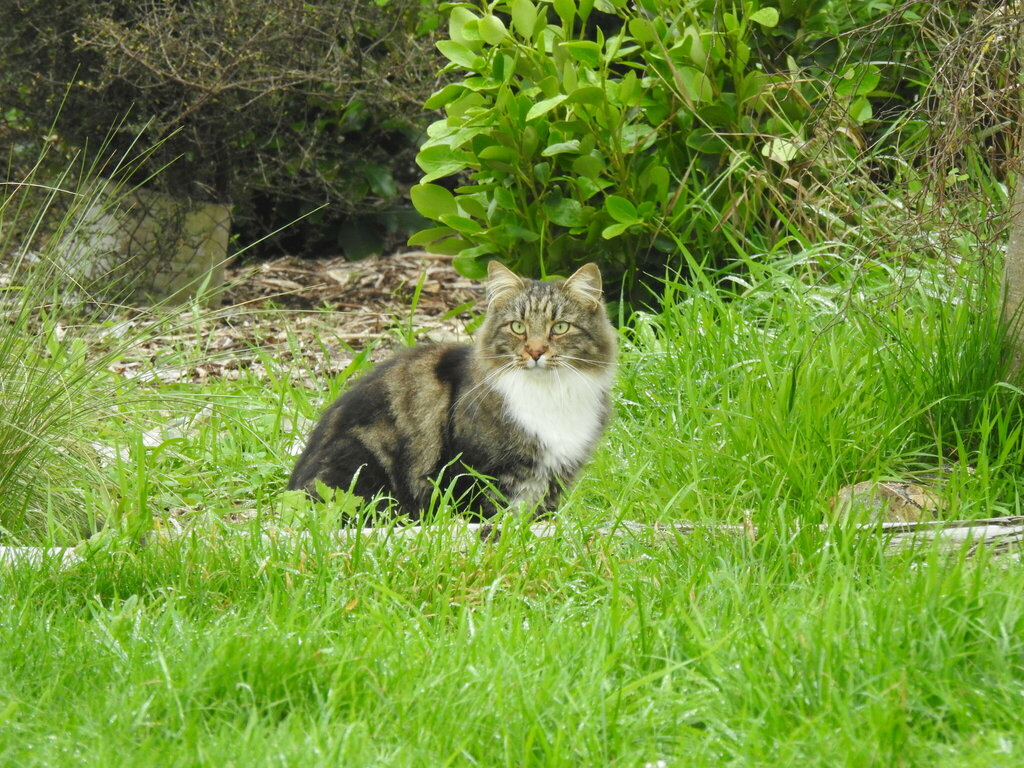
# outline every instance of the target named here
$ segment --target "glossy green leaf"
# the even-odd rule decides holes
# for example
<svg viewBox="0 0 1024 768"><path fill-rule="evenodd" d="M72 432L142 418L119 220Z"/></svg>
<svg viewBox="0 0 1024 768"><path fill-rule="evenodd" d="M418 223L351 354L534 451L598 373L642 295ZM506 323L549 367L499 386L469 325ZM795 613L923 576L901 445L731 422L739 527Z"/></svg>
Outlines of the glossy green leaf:
<svg viewBox="0 0 1024 768"><path fill-rule="evenodd" d="M522 150L523 156L528 158L533 156L539 146L540 138L537 130L533 126L527 125L522 131L520 145Z"/></svg>
<svg viewBox="0 0 1024 768"><path fill-rule="evenodd" d="M407 244L414 246L426 246L434 242L443 238L452 236L455 232L445 225L440 227L433 227L421 230L408 238Z"/></svg>
<svg viewBox="0 0 1024 768"><path fill-rule="evenodd" d="M453 101L465 92L466 89L462 85L453 83L445 86L441 89L430 96L427 100L424 105L426 109L431 110L438 109Z"/></svg>
<svg viewBox="0 0 1024 768"><path fill-rule="evenodd" d="M436 241L430 244L429 248L431 253L450 255L458 254L463 251L468 247L467 241L460 237L451 237L446 239Z"/></svg>
<svg viewBox="0 0 1024 768"><path fill-rule="evenodd" d="M689 46L688 51L689 60L702 70L707 66L707 51L700 31L695 26L691 25L684 30L683 36L684 44Z"/></svg>
<svg viewBox="0 0 1024 768"><path fill-rule="evenodd" d="M515 197L510 190L502 186L498 186L493 189L492 196L494 203L500 208L510 211L517 209Z"/></svg>
<svg viewBox="0 0 1024 768"><path fill-rule="evenodd" d="M607 226L603 229L601 234L604 239L611 239L622 234L636 223L634 221L629 223L618 223Z"/></svg>
<svg viewBox="0 0 1024 768"><path fill-rule="evenodd" d="M497 45L501 43L507 35L507 31L504 23L499 17L492 15L488 15L481 19L478 26L480 38L485 42L491 45Z"/></svg>
<svg viewBox="0 0 1024 768"><path fill-rule="evenodd" d="M873 115L873 109L869 100L865 97L861 96L856 99L850 106L849 113L852 120L859 124L862 124L872 119Z"/></svg>
<svg viewBox="0 0 1024 768"><path fill-rule="evenodd" d="M568 94L560 93L550 98L539 101L530 108L526 116L526 120L529 121L546 114L556 107L568 98Z"/></svg>
<svg viewBox="0 0 1024 768"><path fill-rule="evenodd" d="M425 173L423 181L428 182L457 173L470 165L473 161L472 155L468 152L453 148L445 143L431 146L427 146L419 152L416 158L416 162Z"/></svg>
<svg viewBox="0 0 1024 768"><path fill-rule="evenodd" d="M409 193L412 202L417 211L428 218L438 220L444 215L458 215L458 207L454 197L450 191L438 185L426 183L421 183L410 188Z"/></svg>
<svg viewBox="0 0 1024 768"><path fill-rule="evenodd" d="M478 156L481 160L496 161L507 163L514 163L518 157L518 153L512 147L496 144L492 144L479 151Z"/></svg>
<svg viewBox="0 0 1024 768"><path fill-rule="evenodd" d="M612 185L611 181L605 179L595 178L591 178L581 175L575 179L575 183L578 193L579 200L588 200L595 195Z"/></svg>
<svg viewBox="0 0 1024 768"><path fill-rule="evenodd" d="M743 78L740 84L737 95L741 103L754 99L760 98L767 95L772 81L771 76L765 73L756 71L746 73Z"/></svg>
<svg viewBox="0 0 1024 768"><path fill-rule="evenodd" d="M457 214L443 214L440 218L441 222L452 229L462 234L467 234L472 235L480 233L483 228L477 221Z"/></svg>
<svg viewBox="0 0 1024 768"><path fill-rule="evenodd" d="M787 164L798 156L800 145L795 141L778 137L772 139L762 146L761 153L762 155L782 164Z"/></svg>
<svg viewBox="0 0 1024 768"><path fill-rule="evenodd" d="M676 79L688 97L696 103L711 101L714 97L714 89L707 75L693 67L683 66L676 69Z"/></svg>
<svg viewBox="0 0 1024 768"><path fill-rule="evenodd" d="M751 55L751 50L749 46L741 40L737 40L735 43L735 54L734 52L736 63L742 68L746 68Z"/></svg>
<svg viewBox="0 0 1024 768"><path fill-rule="evenodd" d="M512 56L502 53L495 56L492 60L492 74L495 80L505 83L511 81L515 74L515 60Z"/></svg>
<svg viewBox="0 0 1024 768"><path fill-rule="evenodd" d="M487 208L484 195L479 192L475 193L468 192L466 187L459 187L458 190L459 195L457 199L458 206L465 215L482 221L486 221L488 217Z"/></svg>
<svg viewBox="0 0 1024 768"><path fill-rule="evenodd" d="M562 43L560 46L563 50L567 51L572 58L581 63L593 68L599 67L601 63L601 46L595 42L584 40L582 41L574 41Z"/></svg>
<svg viewBox="0 0 1024 768"><path fill-rule="evenodd" d="M574 173L585 178L596 179L603 173L606 167L605 161L599 157L592 154L586 154L574 159L572 169Z"/></svg>
<svg viewBox="0 0 1024 768"><path fill-rule="evenodd" d="M835 90L838 95L847 97L864 96L874 91L880 80L880 71L876 65L858 65L849 68L844 72L836 86Z"/></svg>
<svg viewBox="0 0 1024 768"><path fill-rule="evenodd" d="M486 278L487 274L487 264L490 259L478 255L470 254L465 255L461 253L453 258L452 265L460 274L472 280L482 280Z"/></svg>
<svg viewBox="0 0 1024 768"><path fill-rule="evenodd" d="M636 106L639 102L641 94L641 89L639 86L639 79L634 71L631 70L625 74L619 82L618 102L625 106Z"/></svg>
<svg viewBox="0 0 1024 768"><path fill-rule="evenodd" d="M574 0L552 0L552 6L566 28L574 21L576 14L576 4Z"/></svg>
<svg viewBox="0 0 1024 768"><path fill-rule="evenodd" d="M565 102L567 104L583 104L598 105L604 102L606 98L605 91L603 88L596 86L581 86L571 92Z"/></svg>
<svg viewBox="0 0 1024 768"><path fill-rule="evenodd" d="M633 38L639 42L646 43L653 43L657 38L654 26L647 18L637 17L629 20L627 27Z"/></svg>
<svg viewBox="0 0 1024 768"><path fill-rule="evenodd" d="M468 70L477 70L479 64L483 62L482 58L464 45L453 40L443 40L436 43L438 50L450 61Z"/></svg>
<svg viewBox="0 0 1024 768"><path fill-rule="evenodd" d="M654 144L658 136L658 132L651 126L644 124L634 124L622 126L619 136L622 150L632 152L637 151L641 151L648 148Z"/></svg>
<svg viewBox="0 0 1024 768"><path fill-rule="evenodd" d="M565 61L562 66L561 71L561 80L563 90L567 93L571 93L579 87L579 77L577 70L576 62L572 61Z"/></svg>
<svg viewBox="0 0 1024 768"><path fill-rule="evenodd" d="M456 6L451 9L448 26L450 39L460 44L464 44L469 41L464 32L466 25L470 23L476 24L478 20L477 16L465 6Z"/></svg>
<svg viewBox="0 0 1024 768"><path fill-rule="evenodd" d="M580 147L580 142L577 138L569 141L555 143L545 148L542 152L542 156L551 156L566 153L575 153L579 151Z"/></svg>
<svg viewBox="0 0 1024 768"><path fill-rule="evenodd" d="M462 116L470 110L485 104L485 97L478 93L472 91L468 91L445 106L445 112L449 117L458 118Z"/></svg>
<svg viewBox="0 0 1024 768"><path fill-rule="evenodd" d="M509 223L502 227L502 230L516 240L521 240L525 242L535 242L540 239L540 235L531 229L515 223Z"/></svg>
<svg viewBox="0 0 1024 768"><path fill-rule="evenodd" d="M719 154L725 151L728 147L726 140L715 132L703 128L699 128L692 131L686 138L686 145L691 148L699 152L706 154Z"/></svg>
<svg viewBox="0 0 1024 768"><path fill-rule="evenodd" d="M375 164L365 166L363 173L368 182L373 193L382 198L387 199L391 199L397 196L398 192L396 183L392 175L386 166Z"/></svg>
<svg viewBox="0 0 1024 768"><path fill-rule="evenodd" d="M779 10L773 7L764 7L749 15L749 20L757 23L767 28L772 28L778 25L779 19Z"/></svg>
<svg viewBox="0 0 1024 768"><path fill-rule="evenodd" d="M550 221L558 225L572 228L586 225L586 218L583 207L579 201L572 198L563 198L559 196L553 196L544 201L543 208Z"/></svg>
<svg viewBox="0 0 1024 768"><path fill-rule="evenodd" d="M537 10L531 0L512 0L510 7L510 12L514 29L521 36L526 39L531 39L537 19Z"/></svg>
<svg viewBox="0 0 1024 768"><path fill-rule="evenodd" d="M661 206L666 198L671 177L669 171L662 165L652 165L641 177L641 181L644 185L645 202L649 202L654 209ZM649 213L638 211L641 216L645 218L653 214L654 210Z"/></svg>
<svg viewBox="0 0 1024 768"><path fill-rule="evenodd" d="M609 214L615 221L629 225L640 222L636 207L628 200L620 196L614 195L609 195L605 200L605 208Z"/></svg>

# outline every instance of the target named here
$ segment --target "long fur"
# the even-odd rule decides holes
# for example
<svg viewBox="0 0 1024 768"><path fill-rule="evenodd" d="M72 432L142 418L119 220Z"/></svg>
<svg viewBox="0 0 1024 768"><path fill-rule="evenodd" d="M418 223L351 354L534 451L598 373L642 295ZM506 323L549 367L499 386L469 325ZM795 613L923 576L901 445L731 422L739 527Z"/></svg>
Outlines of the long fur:
<svg viewBox="0 0 1024 768"><path fill-rule="evenodd" d="M451 488L465 511L487 519L509 503L543 511L553 509L563 488L571 483L593 450L607 422L615 362L615 336L601 299L600 275L595 265L586 265L566 281L545 283L522 278L492 261L488 283L489 311L473 345L425 345L405 350L373 369L323 413L289 480L289 489L304 489L315 497L317 480L330 487L349 488L368 499L383 494L396 500L398 511L415 519L428 507L436 488Z"/></svg>

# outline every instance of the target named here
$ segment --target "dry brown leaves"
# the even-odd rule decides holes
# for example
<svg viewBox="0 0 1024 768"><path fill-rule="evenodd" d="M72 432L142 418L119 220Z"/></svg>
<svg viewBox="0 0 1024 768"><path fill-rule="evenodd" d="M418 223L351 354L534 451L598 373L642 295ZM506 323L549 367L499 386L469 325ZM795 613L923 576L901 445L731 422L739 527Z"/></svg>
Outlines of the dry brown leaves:
<svg viewBox="0 0 1024 768"><path fill-rule="evenodd" d="M267 377L269 365L278 376L287 376L296 384L314 386L318 378L343 372L358 352L373 344L372 359L380 359L408 334L437 342L467 339L466 328L473 316L473 307L482 297L482 287L462 277L451 267L450 258L417 251L353 262L338 258L311 260L288 257L253 265L228 268L224 307L215 310L177 312L167 330L157 331L145 312L96 331L98 336L142 336L142 340L130 344L110 370L123 376L164 383L205 381L213 378L234 379L249 375ZM150 331L139 335L132 329L145 324Z"/></svg>

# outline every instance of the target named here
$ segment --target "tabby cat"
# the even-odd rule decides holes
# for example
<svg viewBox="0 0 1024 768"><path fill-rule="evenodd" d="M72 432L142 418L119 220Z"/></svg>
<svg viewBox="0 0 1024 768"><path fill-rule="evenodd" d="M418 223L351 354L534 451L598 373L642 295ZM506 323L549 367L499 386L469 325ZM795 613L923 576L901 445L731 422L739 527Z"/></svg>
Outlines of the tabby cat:
<svg viewBox="0 0 1024 768"><path fill-rule="evenodd" d="M600 272L595 264L586 264L565 281L541 282L519 277L498 262L489 263L486 316L473 345L421 345L398 353L363 377L326 410L315 427L289 481L289 489L303 489L316 498L317 480L332 488L349 489L367 499L383 494L393 498L400 512L416 520L428 508L435 488L451 488L462 510L486 519L508 505L545 512L553 509L563 488L571 482L591 453L608 419L617 341L603 304Z"/></svg>

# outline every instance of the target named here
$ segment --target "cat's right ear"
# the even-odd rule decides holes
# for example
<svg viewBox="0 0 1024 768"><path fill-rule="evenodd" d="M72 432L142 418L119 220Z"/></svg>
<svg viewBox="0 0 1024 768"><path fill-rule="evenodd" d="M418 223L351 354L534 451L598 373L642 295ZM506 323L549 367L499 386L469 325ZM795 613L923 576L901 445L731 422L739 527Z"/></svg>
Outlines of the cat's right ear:
<svg viewBox="0 0 1024 768"><path fill-rule="evenodd" d="M488 280L486 285L487 293L488 308L496 307L505 301L513 294L524 289L525 285L522 279L498 261L491 261L488 265Z"/></svg>

